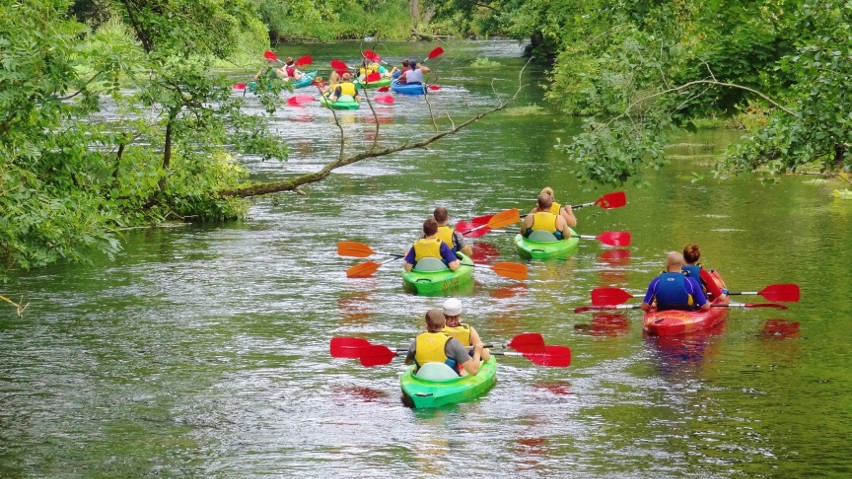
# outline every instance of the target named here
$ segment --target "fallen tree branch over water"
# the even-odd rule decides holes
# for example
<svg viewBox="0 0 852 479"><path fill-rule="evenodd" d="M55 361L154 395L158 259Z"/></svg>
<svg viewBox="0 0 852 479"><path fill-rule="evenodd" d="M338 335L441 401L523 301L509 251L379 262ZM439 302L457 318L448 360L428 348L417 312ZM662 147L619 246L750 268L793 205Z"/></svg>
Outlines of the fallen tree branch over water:
<svg viewBox="0 0 852 479"><path fill-rule="evenodd" d="M525 85L521 82L528 63L520 70L518 80L518 87L511 98L505 102L499 101L496 107L478 114L459 124L455 124L451 121L451 128L444 131L437 131L433 135L418 141L402 143L394 146L378 149L374 146L367 151L347 156L342 155L335 161L328 164L318 171L299 176L286 180L245 186L233 189L220 191L220 196L224 198L233 197L250 197L273 193L289 191L300 192L299 187L303 185L322 181L326 178L335 170L367 159L380 157L399 152L419 148L424 148L446 136L455 134L461 130L487 116L502 110L514 102Z"/></svg>

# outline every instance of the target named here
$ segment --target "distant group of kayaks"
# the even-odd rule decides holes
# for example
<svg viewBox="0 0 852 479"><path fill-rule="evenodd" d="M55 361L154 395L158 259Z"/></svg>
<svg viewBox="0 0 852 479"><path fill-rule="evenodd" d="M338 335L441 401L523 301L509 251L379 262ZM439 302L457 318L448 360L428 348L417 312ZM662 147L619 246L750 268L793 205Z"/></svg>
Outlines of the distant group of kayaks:
<svg viewBox="0 0 852 479"><path fill-rule="evenodd" d="M410 65L406 59L401 71L394 68L392 73L379 64L385 64L379 55L371 50L365 50L362 54L365 59L363 67L359 69L350 67L340 60L330 61L331 71L328 83L318 77L318 70L299 72L298 67L311 64L312 60L310 56L305 56L295 60L289 58L283 63L272 51L266 51L263 56L271 63L276 62L284 64L280 69L269 69L268 74L278 77L288 82L294 90L314 85L321 91L319 96L301 94L290 96L286 102L292 106L300 106L318 99L322 106L337 110L351 110L360 109L362 102L360 97L356 92L372 88L381 93L389 91L402 95L421 96L441 88L436 85L430 85L421 81L406 81L406 70L426 69L413 61ZM258 89L258 81L264 81L264 77L260 71L251 82L235 84L234 89L256 93ZM394 97L389 95L377 95L369 99L381 104L394 104ZM350 94L335 95L337 87L348 83L352 85L342 88L351 90ZM430 52L426 60L440 56L444 51L440 46ZM422 77L421 73L410 75Z"/></svg>

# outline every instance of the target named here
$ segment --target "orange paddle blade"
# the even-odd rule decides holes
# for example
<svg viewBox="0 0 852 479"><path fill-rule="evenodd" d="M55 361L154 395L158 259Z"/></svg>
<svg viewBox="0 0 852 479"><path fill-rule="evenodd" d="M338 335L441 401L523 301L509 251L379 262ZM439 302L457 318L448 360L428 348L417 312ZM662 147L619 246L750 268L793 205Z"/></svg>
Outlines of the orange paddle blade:
<svg viewBox="0 0 852 479"><path fill-rule="evenodd" d="M363 243L342 240L338 242L337 251L338 255L342 256L359 257L367 257L376 253L367 245Z"/></svg>
<svg viewBox="0 0 852 479"><path fill-rule="evenodd" d="M354 266L350 268L346 271L346 276L349 278L364 278L372 276L378 269L382 263L374 262L365 262Z"/></svg>
<svg viewBox="0 0 852 479"><path fill-rule="evenodd" d="M519 211L516 207L512 209L506 210L496 214L491 218L485 226L491 229L499 229L511 225L520 221Z"/></svg>

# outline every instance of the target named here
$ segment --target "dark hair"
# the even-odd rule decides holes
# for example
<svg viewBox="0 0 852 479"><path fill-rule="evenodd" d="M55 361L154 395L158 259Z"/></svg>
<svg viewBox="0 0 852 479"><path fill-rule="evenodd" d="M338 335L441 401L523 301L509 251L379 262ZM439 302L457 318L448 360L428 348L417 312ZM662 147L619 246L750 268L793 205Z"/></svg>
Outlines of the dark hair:
<svg viewBox="0 0 852 479"><path fill-rule="evenodd" d="M433 212L434 219L439 223L442 223L448 220L449 218L447 209L444 207L437 207Z"/></svg>
<svg viewBox="0 0 852 479"><path fill-rule="evenodd" d="M286 63L288 66L293 64L294 62L294 61L291 57L287 57L286 62Z"/></svg>
<svg viewBox="0 0 852 479"><path fill-rule="evenodd" d="M550 194L544 193L539 196L537 201L539 209L543 211L549 211L553 202L553 198Z"/></svg>
<svg viewBox="0 0 852 479"><path fill-rule="evenodd" d="M425 316L426 325L429 332L436 332L441 331L445 327L446 323L446 319L443 313L440 309L430 309Z"/></svg>
<svg viewBox="0 0 852 479"><path fill-rule="evenodd" d="M435 235L438 229L438 225L437 221L433 218L429 218L424 221L423 226L423 231L426 236L430 236Z"/></svg>
<svg viewBox="0 0 852 479"><path fill-rule="evenodd" d="M402 62L403 67L409 67L410 63L409 59L404 59Z"/></svg>
<svg viewBox="0 0 852 479"><path fill-rule="evenodd" d="M683 250L683 256L685 261L690 264L697 262L700 258L701 252L698 244L690 243L685 246Z"/></svg>

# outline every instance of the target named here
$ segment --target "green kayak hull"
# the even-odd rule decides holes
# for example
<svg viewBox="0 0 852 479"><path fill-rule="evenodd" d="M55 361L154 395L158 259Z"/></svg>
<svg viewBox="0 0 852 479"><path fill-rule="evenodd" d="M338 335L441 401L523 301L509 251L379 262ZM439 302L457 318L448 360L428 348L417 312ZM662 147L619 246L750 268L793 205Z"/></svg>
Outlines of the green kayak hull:
<svg viewBox="0 0 852 479"><path fill-rule="evenodd" d="M347 101L339 100L334 102L323 96L320 100L320 104L326 107L338 110L355 110L360 108L360 103L356 101Z"/></svg>
<svg viewBox="0 0 852 479"><path fill-rule="evenodd" d="M443 295L457 291L473 284L473 260L460 253L456 253L463 264L455 271L450 270L449 268L437 271L420 271L413 269L409 272L403 272L403 283L406 291L420 295Z"/></svg>
<svg viewBox="0 0 852 479"><path fill-rule="evenodd" d="M496 361L495 356L491 356L488 361L481 363L479 373L474 376L461 376L457 379L443 382L430 381L419 378L413 374L414 368L413 366L401 376L400 383L404 396L405 403L414 408L433 408L475 399L483 394L493 387L496 382Z"/></svg>
<svg viewBox="0 0 852 479"><path fill-rule="evenodd" d="M537 259L560 258L566 257L577 252L579 247L579 239L573 229L570 229L571 233L571 237L567 240L562 240L554 242L539 242L531 241L519 234L517 234L514 241L518 254L525 259Z"/></svg>
<svg viewBox="0 0 852 479"><path fill-rule="evenodd" d="M371 89L383 87L391 85L392 79L390 78L383 78L377 81L371 82L363 82L359 81L355 82L356 88L361 89Z"/></svg>

